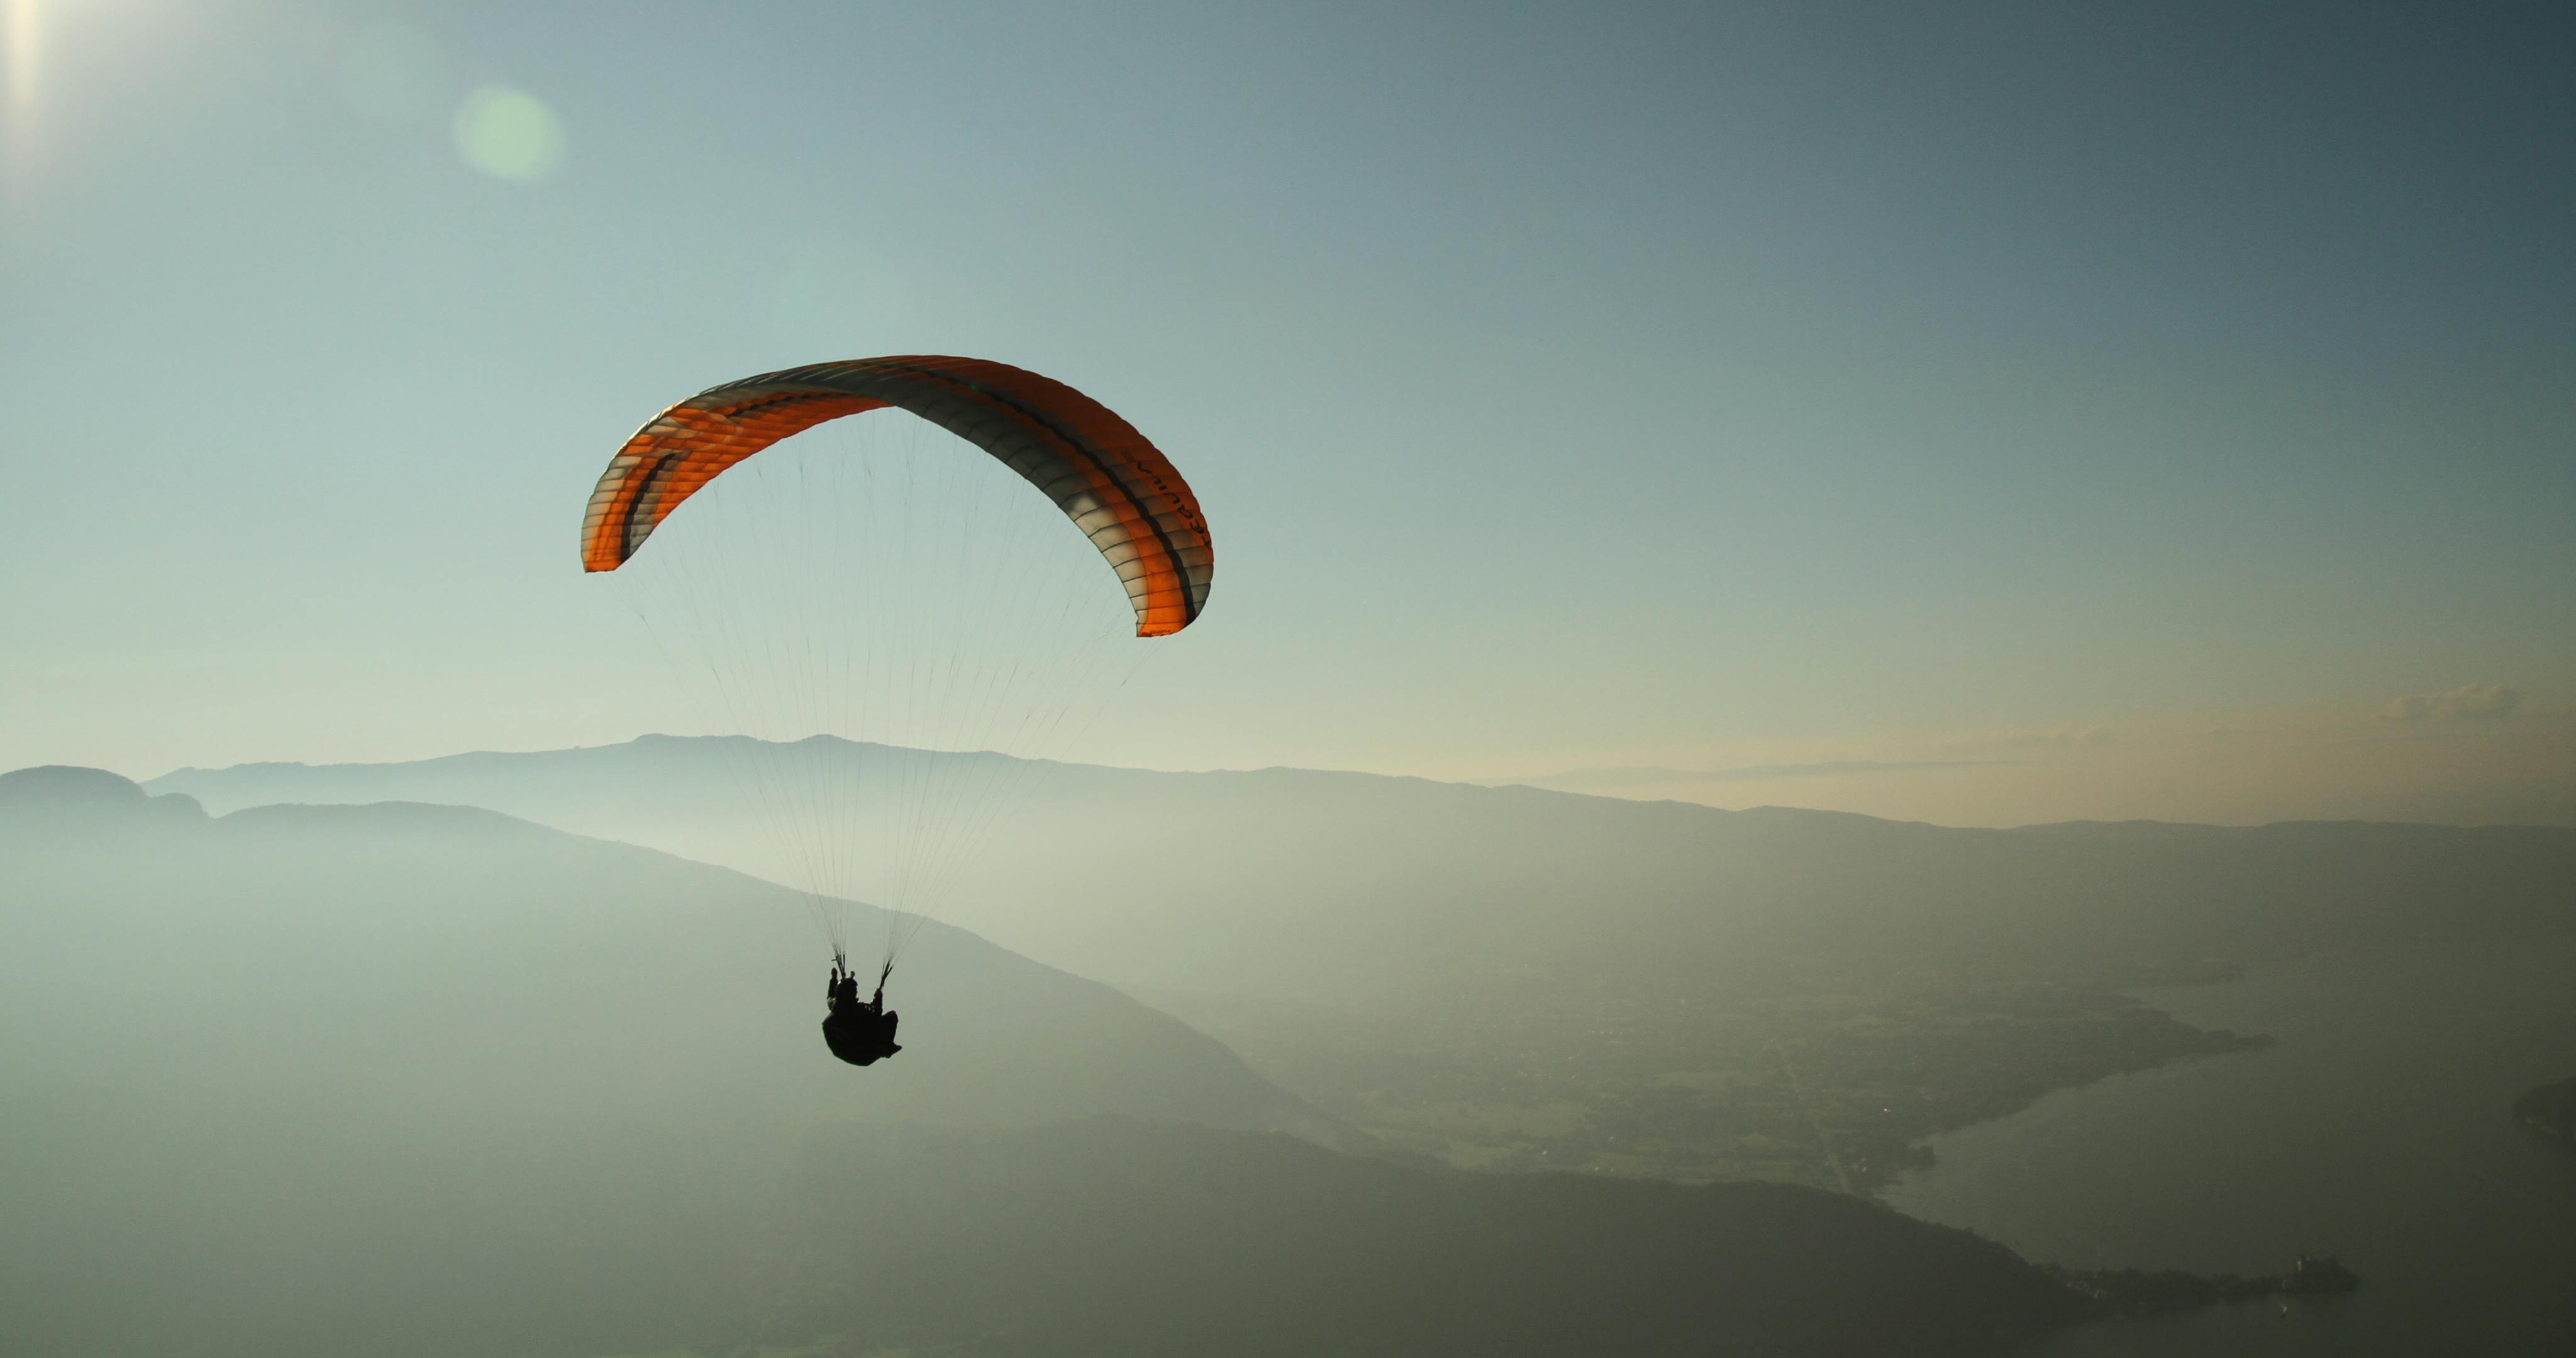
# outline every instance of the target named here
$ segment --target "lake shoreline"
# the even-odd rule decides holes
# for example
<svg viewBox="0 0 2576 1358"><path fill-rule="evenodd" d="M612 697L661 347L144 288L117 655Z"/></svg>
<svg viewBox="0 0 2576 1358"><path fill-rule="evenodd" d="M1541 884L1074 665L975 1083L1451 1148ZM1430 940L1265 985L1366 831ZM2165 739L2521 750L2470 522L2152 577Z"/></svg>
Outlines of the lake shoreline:
<svg viewBox="0 0 2576 1358"><path fill-rule="evenodd" d="M2337 1298L2160 1311L2133 1307L2113 1323L2075 1327L2012 1349L2024 1358L2231 1358L2328 1352L2374 1358L2437 1352L2542 1352L2576 1328L2576 1301L2563 1287L2576 1258L2576 1157L2526 1123L2499 1115L2563 1069L2576 1040L2576 1015L2562 1003L2569 947L2489 940L2413 950L2334 948L2253 968L2244 980L2128 992L2191 1026L2271 1034L2273 1044L2226 1061L2186 1061L2053 1094L2018 1114L1934 1139L1935 1165L1896 1184L1884 1200L1915 1218L1967 1228L2070 1276L2253 1275L2301 1251L2332 1251L2368 1276L2368 1287Z"/></svg>
<svg viewBox="0 0 2576 1358"><path fill-rule="evenodd" d="M2236 1304L2268 1297L2335 1295L2359 1290L2362 1280L2332 1256L2300 1256L2289 1273L2254 1277L2225 1274L2201 1274L2178 1270L2101 1269L2087 1270L2044 1264L2038 1266L2045 1274L2086 1300L2089 1320L2117 1319L2193 1310L2212 1305Z"/></svg>

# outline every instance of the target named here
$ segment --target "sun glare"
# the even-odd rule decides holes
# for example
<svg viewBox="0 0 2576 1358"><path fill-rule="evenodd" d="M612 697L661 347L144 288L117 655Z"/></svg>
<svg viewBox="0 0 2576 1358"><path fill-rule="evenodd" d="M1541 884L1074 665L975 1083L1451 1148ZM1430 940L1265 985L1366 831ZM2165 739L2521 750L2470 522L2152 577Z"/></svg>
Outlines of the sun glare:
<svg viewBox="0 0 2576 1358"><path fill-rule="evenodd" d="M6 110L14 142L32 117L38 89L38 56L40 37L39 0L0 0L5 7L5 21L0 21L0 44L5 46L5 88Z"/></svg>

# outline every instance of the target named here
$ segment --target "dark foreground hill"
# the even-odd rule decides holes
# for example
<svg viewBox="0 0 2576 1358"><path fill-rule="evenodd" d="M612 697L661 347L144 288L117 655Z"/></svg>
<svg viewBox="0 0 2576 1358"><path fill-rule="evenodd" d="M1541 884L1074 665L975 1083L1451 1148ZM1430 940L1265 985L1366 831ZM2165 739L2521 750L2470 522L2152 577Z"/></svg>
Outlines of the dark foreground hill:
<svg viewBox="0 0 2576 1358"><path fill-rule="evenodd" d="M698 1114L716 1106L753 1118L912 1117L971 1124L1021 1123L1115 1111L1332 1136L1334 1129L1206 1037L1105 987L1029 961L965 932L933 926L919 936L890 998L904 1013L905 1057L861 1074L829 1059L818 1032L826 960L797 897L739 874L462 807L261 807L210 819L185 797L146 797L130 783L95 771L32 770L0 776L0 859L9 865L0 908L0 1083L15 1091L142 1081L234 1100L275 1072L356 1100L391 1100L432 1118L447 1101L542 1100L561 1119Z"/></svg>
<svg viewBox="0 0 2576 1358"><path fill-rule="evenodd" d="M1846 1197L1782 1184L1682 1186L1567 1175L1492 1176L1360 1161L1287 1139L1105 1122L973 1137L917 1132L815 1145L800 1166L787 1238L809 1267L778 1299L786 1330L839 1336L846 1352L907 1346L917 1353L975 1334L975 1352L996 1354L1930 1354L1991 1352L2000 1337L2068 1320L2078 1308L2064 1290L1999 1246Z"/></svg>
<svg viewBox="0 0 2576 1358"><path fill-rule="evenodd" d="M816 986L793 904L734 874L454 807L273 808L208 819L182 797L148 799L102 775L0 777L0 1290L0 1352L31 1355L562 1354L794 1352L1060 1354L1728 1352L1794 1354L1960 1354L2070 1315L2070 1296L2001 1248L1837 1195L1757 1184L1698 1189L1563 1176L1472 1176L1350 1157L1287 1137L1194 1125L1325 1127L1206 1039L1117 995L960 935L925 946L902 1059L861 1074L830 1062L813 1032Z"/></svg>

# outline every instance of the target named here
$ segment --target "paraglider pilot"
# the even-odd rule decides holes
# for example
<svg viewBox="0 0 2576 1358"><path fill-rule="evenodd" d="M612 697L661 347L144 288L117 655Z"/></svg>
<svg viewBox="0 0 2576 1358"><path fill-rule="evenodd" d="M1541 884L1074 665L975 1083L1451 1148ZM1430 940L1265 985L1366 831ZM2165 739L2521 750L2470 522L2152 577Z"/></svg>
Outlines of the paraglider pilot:
<svg viewBox="0 0 2576 1358"><path fill-rule="evenodd" d="M894 1040L900 1015L884 1010L883 986L891 970L891 959L881 971L873 997L864 1004L858 1000L856 975L846 967L845 957L835 954L827 993L828 1015L821 1026L829 1048L836 1057L851 1064L865 1066L903 1050Z"/></svg>

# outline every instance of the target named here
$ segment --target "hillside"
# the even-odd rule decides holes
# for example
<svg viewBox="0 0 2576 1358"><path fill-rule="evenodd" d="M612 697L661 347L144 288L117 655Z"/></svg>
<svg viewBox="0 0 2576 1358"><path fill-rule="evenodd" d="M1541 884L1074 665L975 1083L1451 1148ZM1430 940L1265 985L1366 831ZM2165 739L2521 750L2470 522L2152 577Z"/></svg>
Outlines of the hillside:
<svg viewBox="0 0 2576 1358"><path fill-rule="evenodd" d="M113 775L28 771L0 776L0 854L11 866L0 912L0 1083L19 1093L139 1080L225 1101L246 1096L243 1072L292 1071L302 1093L411 1104L527 1098L597 1116L693 1117L712 1107L789 1124L858 1116L1004 1125L1115 1111L1332 1136L1337 1129L1253 1074L1221 1045L1108 988L1035 963L956 929L926 930L889 998L904 1012L905 1056L862 1074L830 1060L818 1033L826 957L791 894L740 874L466 808L407 805L254 808L211 819L184 797L114 796Z"/></svg>
<svg viewBox="0 0 2576 1358"><path fill-rule="evenodd" d="M1646 963L1695 971L1774 944L1887 963L2093 975L2129 984L2210 963L2301 951L2327 938L2405 939L2423 927L2485 931L2576 927L2555 884L2576 860L2576 830L2335 822L2236 828L2137 822L1960 829L1772 807L1742 811L1305 769L1181 773L1045 764L1001 817L992 852L953 912L1041 957L1122 983L1186 988L1216 967L1228 986L1311 1000L1371 991L1386 973L1412 974L1431 956L1509 981L1536 967ZM743 739L652 737L595 749L463 755L387 766L267 764L172 772L147 784L222 808L280 802L429 801L481 806L583 833L620 837L776 878L788 875L723 752ZM814 780L845 779L881 798L925 763L1002 757L901 751L818 737L808 745ZM1150 882L1107 871L1148 845L1171 865Z"/></svg>
<svg viewBox="0 0 2576 1358"><path fill-rule="evenodd" d="M1035 771L948 916L1050 962L1120 985L1225 1040L1274 1081L1384 1138L1461 1164L1590 1168L1691 1179L1752 1176L1864 1188L1902 1170L1921 1136L2008 1112L2052 1089L2245 1043L2188 1028L2120 993L2323 948L2409 948L2448 939L2527 938L2557 947L2576 935L2576 831L2342 823L2233 828L2136 823L1969 830L1773 808L1740 811L1308 770L1184 774L1048 765ZM738 740L653 737L603 749L458 756L403 765L179 771L150 785L215 803L408 797L469 803L762 871L780 871L726 761ZM816 739L797 751L812 770L877 796L918 765L962 758Z"/></svg>
<svg viewBox="0 0 2576 1358"><path fill-rule="evenodd" d="M0 1311L12 1354L554 1354L902 1351L1001 1354L1564 1352L1965 1353L2078 1313L2071 1295L2001 1248L1839 1195L1752 1185L1703 1190L1550 1176L1474 1176L1348 1156L1250 1127L1333 1128L1251 1075L1220 1046L1121 996L954 932L926 941L906 1004L907 1054L862 1075L829 1061L814 1034L816 977L777 890L734 874L469 809L402 804L250 809L219 817L91 770L0 775L0 1159Z"/></svg>
<svg viewBox="0 0 2576 1358"><path fill-rule="evenodd" d="M338 1354L643 1355L800 1354L1123 1355L1707 1353L1898 1356L1989 1353L1995 1339L2084 1317L2079 1299L2001 1247L1843 1196L1770 1184L1691 1188L1550 1176L1479 1176L1357 1159L1282 1137L1110 1119L983 1133L915 1125L818 1127L782 1148L752 1119L681 1129L604 1121L595 1140L426 1134L396 1109L317 1110L296 1101L210 1119L138 1117L149 1105L116 1097L70 1106L12 1106L0 1134L15 1171L0 1187L0 1300L12 1353L49 1358L146 1352L253 1358Z"/></svg>
<svg viewBox="0 0 2576 1358"><path fill-rule="evenodd" d="M1675 1186L1560 1175L1482 1175L1358 1161L1281 1138L1099 1122L1038 1131L964 1137L911 1134L814 1146L802 1165L788 1238L814 1271L777 1297L780 1332L841 1335L841 1351L940 1350L972 1330L971 1352L998 1354L1791 1354L1913 1355L1992 1352L1996 1338L2074 1319L2081 1308L2043 1274L1994 1244L1843 1196L1783 1185Z"/></svg>

